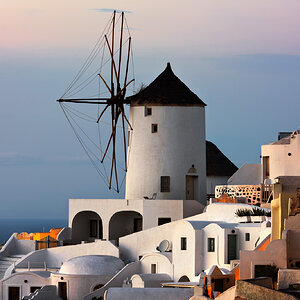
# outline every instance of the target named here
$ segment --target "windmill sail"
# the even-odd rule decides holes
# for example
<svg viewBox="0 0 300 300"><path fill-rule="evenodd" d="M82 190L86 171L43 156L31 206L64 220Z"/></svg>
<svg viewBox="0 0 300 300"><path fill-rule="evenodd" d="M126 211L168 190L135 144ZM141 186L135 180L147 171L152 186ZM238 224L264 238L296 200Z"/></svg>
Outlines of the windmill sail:
<svg viewBox="0 0 300 300"><path fill-rule="evenodd" d="M130 32L124 13L117 13L114 11L108 23L93 49L80 70L58 101L64 113L80 144L109 189L113 189L118 193L125 180L125 173L127 170L127 140L126 135L127 129L132 131L132 127L127 118L125 108L126 101L125 98L128 92L134 93L134 70L133 63L132 44ZM120 181L119 172L123 170L123 176ZM119 145L122 150L123 154L119 152Z"/></svg>

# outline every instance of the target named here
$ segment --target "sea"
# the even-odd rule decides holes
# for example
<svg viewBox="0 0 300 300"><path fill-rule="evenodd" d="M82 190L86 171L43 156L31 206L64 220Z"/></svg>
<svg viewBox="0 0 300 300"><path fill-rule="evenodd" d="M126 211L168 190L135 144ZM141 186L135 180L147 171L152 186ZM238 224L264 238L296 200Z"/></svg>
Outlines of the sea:
<svg viewBox="0 0 300 300"><path fill-rule="evenodd" d="M48 232L52 228L59 228L68 226L68 219L0 219L0 245L5 243L10 237L15 232L19 233L24 232L30 233L37 232Z"/></svg>

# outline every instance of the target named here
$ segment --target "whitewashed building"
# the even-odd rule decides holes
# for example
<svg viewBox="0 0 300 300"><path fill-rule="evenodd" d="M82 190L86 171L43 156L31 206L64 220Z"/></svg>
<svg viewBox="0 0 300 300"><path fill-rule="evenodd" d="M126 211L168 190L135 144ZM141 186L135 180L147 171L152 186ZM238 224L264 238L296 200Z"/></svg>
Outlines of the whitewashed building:
<svg viewBox="0 0 300 300"><path fill-rule="evenodd" d="M128 158L128 169L126 179L126 199L141 199L155 195L157 199L181 199L196 200L206 205L206 172L205 103L186 86L173 72L169 63L166 69L148 86L137 94L128 98L130 102L129 120L133 128L129 135Z"/></svg>
<svg viewBox="0 0 300 300"><path fill-rule="evenodd" d="M274 181L276 177L283 176L300 176L300 130L295 131L290 133L279 133L278 137L278 141L272 143L268 145L262 145L261 149L262 180L269 179L272 181Z"/></svg>
<svg viewBox="0 0 300 300"><path fill-rule="evenodd" d="M254 240L262 233L261 224L248 226L253 236L251 242L244 244L239 236L244 234L243 226L234 220L233 205L224 216L225 206L212 205L207 208L205 214L201 214L207 202L207 189L212 190L215 184L224 183L232 174L236 167L220 152L216 146L205 139L205 103L177 78L168 64L165 70L147 87L136 95L129 98L130 104L129 119L133 128L129 135L128 156L128 168L125 199L69 199L69 226L72 230L72 237L65 241L69 246L30 252L5 271L5 276L0 282L0 292L3 300L17 300L33 292L27 299L54 299L58 297L71 300L101 298L109 287L121 287L125 278L131 278L134 274L141 275L135 280L153 281L156 285L163 277L173 280L196 279L202 269L209 268L213 265L228 267L230 259L237 258L239 249L253 249ZM112 271L102 262L103 271L100 275L90 263L95 265L105 256L112 261L120 259L127 264ZM156 249L163 240L169 241L171 249L161 252ZM233 254L228 254L227 242L229 233L234 235L230 248ZM156 276L142 276L145 274L161 274ZM207 254L209 240L211 249ZM85 266L82 270L79 265Z"/></svg>
<svg viewBox="0 0 300 300"><path fill-rule="evenodd" d="M269 201L272 194L272 184L274 184L279 177L286 176L300 176L300 129L293 132L280 132L278 135L278 140L267 145L261 145L261 164L245 164L230 177L225 185L216 185L215 190L216 199L224 194L226 194L234 198L244 197L249 204L256 204L260 205Z"/></svg>

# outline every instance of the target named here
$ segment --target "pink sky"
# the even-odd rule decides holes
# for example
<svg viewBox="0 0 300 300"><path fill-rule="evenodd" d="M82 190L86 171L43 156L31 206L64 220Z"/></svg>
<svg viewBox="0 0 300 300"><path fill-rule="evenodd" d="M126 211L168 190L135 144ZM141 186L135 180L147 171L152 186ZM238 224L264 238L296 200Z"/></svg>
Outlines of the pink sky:
<svg viewBox="0 0 300 300"><path fill-rule="evenodd" d="M98 12L92 9L113 8L134 12L126 15L130 26L136 28L133 32L135 51L161 50L192 53L197 52L204 55L218 56L236 54L272 53L277 54L300 54L300 38L298 31L300 24L300 0L189 0L191 1L157 0L150 1L132 0L99 1L93 0L28 0L24 1L16 0L3 0L0 5L0 49L15 49L19 51L59 50L68 48L74 50L81 48L90 49L108 20L110 13Z"/></svg>

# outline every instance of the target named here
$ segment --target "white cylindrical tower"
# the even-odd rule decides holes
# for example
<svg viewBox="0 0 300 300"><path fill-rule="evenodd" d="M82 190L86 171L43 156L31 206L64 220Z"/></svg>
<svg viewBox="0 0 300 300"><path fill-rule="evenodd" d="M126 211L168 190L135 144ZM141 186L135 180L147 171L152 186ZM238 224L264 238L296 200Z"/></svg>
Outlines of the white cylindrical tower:
<svg viewBox="0 0 300 300"><path fill-rule="evenodd" d="M166 69L147 87L134 96L127 98L130 102L129 120L133 128L129 133L128 146L128 169L126 179L126 199L141 199L146 198L196 200L206 205L206 150L205 127L205 103L174 75L169 63Z"/></svg>

